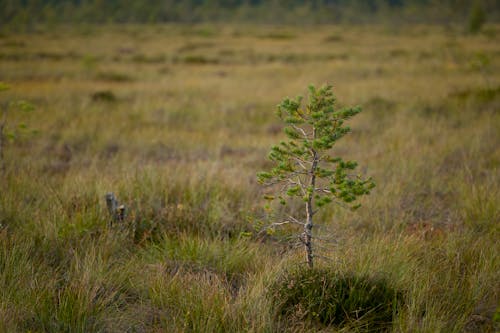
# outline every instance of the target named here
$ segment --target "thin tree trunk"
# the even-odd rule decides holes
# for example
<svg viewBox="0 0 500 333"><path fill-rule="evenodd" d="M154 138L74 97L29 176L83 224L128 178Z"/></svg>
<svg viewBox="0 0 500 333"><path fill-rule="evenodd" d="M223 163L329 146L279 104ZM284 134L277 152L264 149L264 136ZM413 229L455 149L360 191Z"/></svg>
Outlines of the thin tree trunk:
<svg viewBox="0 0 500 333"><path fill-rule="evenodd" d="M309 268L313 268L314 257L313 252L312 243L312 239L313 217L314 213L313 208L313 199L315 184L315 172L317 167L318 161L318 157L316 151L313 150L313 162L310 171L310 185L313 190L308 199L306 203L306 223L304 227L304 243L306 255L306 260Z"/></svg>
<svg viewBox="0 0 500 333"><path fill-rule="evenodd" d="M304 243L306 255L306 260L309 267L309 268L313 268L313 260L312 237L312 230L313 226L312 213L312 198L309 198L307 204L306 202L307 217L307 221L304 227Z"/></svg>

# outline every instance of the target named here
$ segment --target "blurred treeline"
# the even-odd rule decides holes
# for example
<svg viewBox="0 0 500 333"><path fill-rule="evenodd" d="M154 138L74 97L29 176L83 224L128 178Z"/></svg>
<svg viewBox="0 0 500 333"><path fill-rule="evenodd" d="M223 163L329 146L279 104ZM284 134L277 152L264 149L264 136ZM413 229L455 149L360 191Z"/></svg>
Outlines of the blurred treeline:
<svg viewBox="0 0 500 333"><path fill-rule="evenodd" d="M447 24L465 22L475 12L480 11L489 22L497 22L500 17L498 0L265 0L114 0L0 0L0 25L16 29L26 29L38 24L77 23L148 23L181 22L193 23L200 22L246 22L288 24L345 23L432 23Z"/></svg>

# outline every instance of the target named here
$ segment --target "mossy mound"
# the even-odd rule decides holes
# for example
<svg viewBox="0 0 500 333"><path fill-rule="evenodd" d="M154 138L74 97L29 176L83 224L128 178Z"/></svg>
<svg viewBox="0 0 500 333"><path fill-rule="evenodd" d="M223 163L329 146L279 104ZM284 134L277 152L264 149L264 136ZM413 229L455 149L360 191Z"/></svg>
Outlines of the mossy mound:
<svg viewBox="0 0 500 333"><path fill-rule="evenodd" d="M359 329L366 329L372 331L382 331L391 326L393 318L402 302L402 293L396 290L385 278L360 275L353 273L341 273L322 268L309 269L297 268L281 274L269 289L270 296L274 304L277 316L280 320L295 321L302 321L306 320L320 325L329 326L334 325L338 327L349 326L354 326Z"/></svg>

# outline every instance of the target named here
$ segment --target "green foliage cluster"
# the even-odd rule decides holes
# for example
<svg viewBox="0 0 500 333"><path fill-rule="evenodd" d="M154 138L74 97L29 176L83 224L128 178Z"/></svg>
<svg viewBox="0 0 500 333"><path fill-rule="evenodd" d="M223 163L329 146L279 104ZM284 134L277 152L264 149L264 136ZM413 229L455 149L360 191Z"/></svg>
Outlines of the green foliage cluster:
<svg viewBox="0 0 500 333"><path fill-rule="evenodd" d="M403 302L402 292L396 290L386 279L379 277L372 277L350 273L340 273L325 268L303 269L296 268L282 274L270 287L269 293L275 308L276 314L280 320L307 320L325 325L348 326L371 331L379 331L389 326L393 322L393 317Z"/></svg>
<svg viewBox="0 0 500 333"><path fill-rule="evenodd" d="M278 107L278 115L286 124L284 131L289 140L272 147L268 157L276 166L269 172L258 172L258 182L265 184L283 184L278 197L282 204L287 204L282 194L291 197L301 197L305 202L312 200L318 208L335 201L350 205L353 210L359 208L360 204L353 204L359 196L368 194L375 185L371 178L365 179L360 175L353 176L351 172L357 168L357 161L345 161L340 157L331 156L331 149L337 141L350 132L350 127L344 123L362 110L358 107L337 109L335 105L336 99L329 84L317 89L313 86L309 86L309 95L307 105L302 106L303 97L299 96L295 99L285 99ZM266 196L266 199L273 200L275 196Z"/></svg>

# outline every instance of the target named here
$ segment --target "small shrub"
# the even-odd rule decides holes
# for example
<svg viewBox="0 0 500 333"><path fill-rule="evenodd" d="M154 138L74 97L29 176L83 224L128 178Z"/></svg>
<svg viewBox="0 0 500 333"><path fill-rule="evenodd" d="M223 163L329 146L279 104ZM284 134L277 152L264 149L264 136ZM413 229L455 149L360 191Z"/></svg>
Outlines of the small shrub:
<svg viewBox="0 0 500 333"><path fill-rule="evenodd" d="M208 58L202 55L186 55L181 61L187 64L198 64L202 65L209 64L217 64L220 62L216 59L210 58Z"/></svg>
<svg viewBox="0 0 500 333"><path fill-rule="evenodd" d="M104 91L98 91L92 94L91 97L92 101L97 102L116 102L117 100L116 96L115 95L112 91L106 90Z"/></svg>
<svg viewBox="0 0 500 333"><path fill-rule="evenodd" d="M331 35L330 35L324 38L323 41L328 43L339 42L343 41L344 39L341 35L335 34Z"/></svg>
<svg viewBox="0 0 500 333"><path fill-rule="evenodd" d="M358 327L370 330L384 330L391 324L398 305L401 301L401 293L396 291L384 278L376 278L350 273L344 274L321 268L307 269L300 268L283 273L271 286L269 292L274 305L278 319L296 320L301 321L305 320L315 323L325 325L347 326L354 324Z"/></svg>
<svg viewBox="0 0 500 333"><path fill-rule="evenodd" d="M188 42L179 48L178 51L179 53L193 51L201 49L210 48L214 46L216 44L209 42Z"/></svg>
<svg viewBox="0 0 500 333"><path fill-rule="evenodd" d="M478 1L476 1L473 6L469 15L468 24L468 32L474 34L480 32L486 20L486 13L481 5Z"/></svg>

